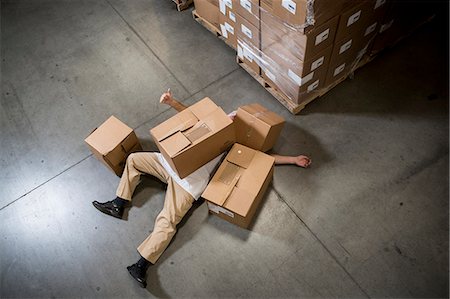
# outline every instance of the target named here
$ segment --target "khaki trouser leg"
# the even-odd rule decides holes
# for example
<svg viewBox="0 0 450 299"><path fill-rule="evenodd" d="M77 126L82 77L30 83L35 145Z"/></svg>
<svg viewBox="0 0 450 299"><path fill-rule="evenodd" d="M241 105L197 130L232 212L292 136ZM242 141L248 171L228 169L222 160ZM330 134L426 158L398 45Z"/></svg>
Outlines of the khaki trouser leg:
<svg viewBox="0 0 450 299"><path fill-rule="evenodd" d="M121 198L126 200L131 201L132 196L134 191L140 180L140 176L143 174L149 174L159 179L166 184L170 177L168 173L160 163L157 157L156 153L146 152L141 153L136 153L130 154L127 160L126 165L116 192L116 195Z"/></svg>
<svg viewBox="0 0 450 299"><path fill-rule="evenodd" d="M169 244L172 238L177 231L176 226L191 207L194 200L192 196L174 181L169 176L168 183L163 210L159 214L156 219L153 232L146 238L138 248L138 251L142 257L154 264L159 258Z"/></svg>

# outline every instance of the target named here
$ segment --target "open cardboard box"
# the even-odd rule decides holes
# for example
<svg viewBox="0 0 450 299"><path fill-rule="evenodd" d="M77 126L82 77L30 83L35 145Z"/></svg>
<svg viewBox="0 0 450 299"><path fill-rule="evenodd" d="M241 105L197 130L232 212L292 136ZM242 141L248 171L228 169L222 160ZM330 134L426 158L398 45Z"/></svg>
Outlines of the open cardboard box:
<svg viewBox="0 0 450 299"><path fill-rule="evenodd" d="M282 117L259 104L255 103L239 107L234 121L236 130L236 142L249 147L253 149L265 152L274 146L284 126L285 121Z"/></svg>
<svg viewBox="0 0 450 299"><path fill-rule="evenodd" d="M216 157L223 152L229 149L235 141L235 134L233 122L222 109L215 104L211 99L206 97L182 111L150 130L150 133L154 140L159 150L175 172L182 178L187 176Z"/></svg>
<svg viewBox="0 0 450 299"><path fill-rule="evenodd" d="M244 228L248 228L269 184L272 179L274 166L274 158L264 153L239 144L235 143L219 167L212 179L203 193L202 197L207 200L209 211L228 221Z"/></svg>
<svg viewBox="0 0 450 299"><path fill-rule="evenodd" d="M129 127L114 116L111 116L100 126L93 131L85 140L88 146L96 158L102 162L117 175L121 177L126 161L126 159L130 153L143 150L134 131Z"/></svg>

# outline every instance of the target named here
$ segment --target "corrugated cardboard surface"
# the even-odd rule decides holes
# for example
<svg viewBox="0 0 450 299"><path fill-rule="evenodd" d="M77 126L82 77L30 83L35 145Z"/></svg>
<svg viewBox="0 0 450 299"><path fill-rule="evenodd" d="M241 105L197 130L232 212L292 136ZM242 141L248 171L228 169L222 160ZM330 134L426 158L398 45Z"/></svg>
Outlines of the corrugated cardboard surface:
<svg viewBox="0 0 450 299"><path fill-rule="evenodd" d="M201 196L209 202L210 211L231 222L243 227L248 227L252 220L256 210L271 179L274 163L274 158L264 153L239 144L235 143Z"/></svg>
<svg viewBox="0 0 450 299"><path fill-rule="evenodd" d="M260 104L255 103L239 107L237 113L235 120L236 142L256 150L259 150L264 152L272 148L275 144L279 136L284 125L285 121L282 117L273 112L268 110Z"/></svg>
<svg viewBox="0 0 450 299"><path fill-rule="evenodd" d="M226 115L224 111L219 107L209 98L205 98L184 110L155 127L149 131L160 151L171 166L178 174L182 179L190 174L223 152L229 149L235 141L234 125L230 118Z"/></svg>
<svg viewBox="0 0 450 299"><path fill-rule="evenodd" d="M112 115L111 117L89 135L85 140L88 146L95 157L103 163L117 175L119 176L122 174L126 159L130 153L142 150L142 148L136 135L132 129Z"/></svg>
<svg viewBox="0 0 450 299"><path fill-rule="evenodd" d="M217 28L219 28L219 4L217 0L194 0L194 3L195 9L198 15L213 25Z"/></svg>

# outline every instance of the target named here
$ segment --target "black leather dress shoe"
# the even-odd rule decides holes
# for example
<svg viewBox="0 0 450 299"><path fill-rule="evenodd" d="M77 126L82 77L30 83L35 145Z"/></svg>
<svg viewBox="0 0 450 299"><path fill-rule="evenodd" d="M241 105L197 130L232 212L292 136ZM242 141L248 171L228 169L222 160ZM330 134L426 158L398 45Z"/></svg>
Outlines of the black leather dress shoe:
<svg viewBox="0 0 450 299"><path fill-rule="evenodd" d="M100 211L108 215L112 216L116 218L122 219L123 214L124 212L124 208L122 207L117 206L113 201L109 201L104 203L100 203L100 202L95 201L91 203L95 206L93 207L97 208Z"/></svg>
<svg viewBox="0 0 450 299"><path fill-rule="evenodd" d="M142 288L146 288L147 284L145 276L146 276L146 269L143 268L138 266L137 264L133 264L133 265L127 267L127 269L130 274L139 284Z"/></svg>

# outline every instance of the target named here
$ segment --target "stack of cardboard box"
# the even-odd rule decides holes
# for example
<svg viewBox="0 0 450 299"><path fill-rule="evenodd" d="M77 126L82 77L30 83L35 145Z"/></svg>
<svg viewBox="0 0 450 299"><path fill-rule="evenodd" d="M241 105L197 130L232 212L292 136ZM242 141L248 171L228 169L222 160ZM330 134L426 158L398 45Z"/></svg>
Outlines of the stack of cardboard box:
<svg viewBox="0 0 450 299"><path fill-rule="evenodd" d="M399 0L226 0L218 0L215 6L209 4L215 0L195 0L197 13L206 17L212 13L202 12L207 5L215 12L220 32L228 44L237 50L238 58L255 77L263 79L265 83L276 90L292 104L301 106L322 94L344 79L365 62L369 61L367 53L374 54L396 42L400 38L408 34L422 22L433 14L431 7L423 3Z"/></svg>
<svg viewBox="0 0 450 299"><path fill-rule="evenodd" d="M229 151L202 195L208 202L209 211L228 221L245 228L250 225L257 209L270 182L273 174L274 158L263 152L272 148L276 142L284 125L284 119L278 115L258 104L250 104L238 108L234 121L219 107L209 98L205 98L173 116L150 130L150 134L161 153L174 171L183 179L222 153ZM133 130L113 116L92 132L85 140L94 155L116 174L121 175L128 155L132 152L143 150Z"/></svg>

